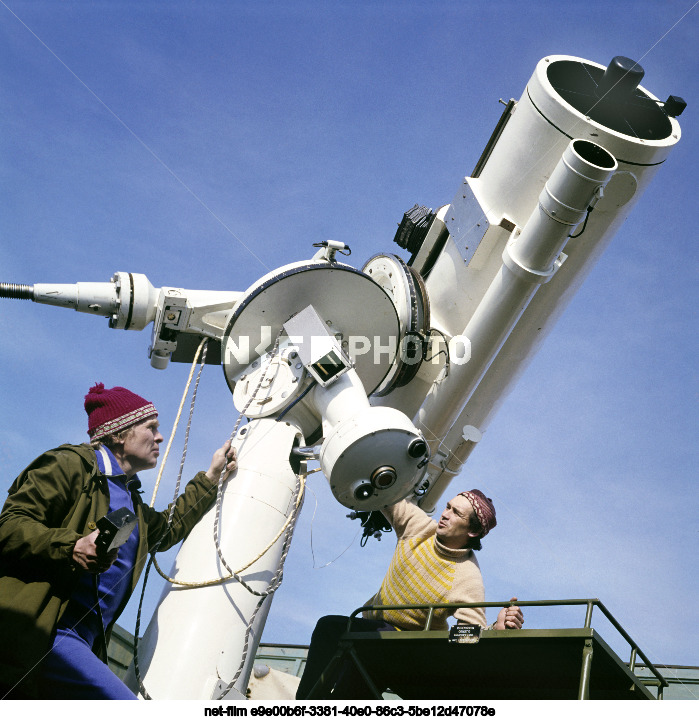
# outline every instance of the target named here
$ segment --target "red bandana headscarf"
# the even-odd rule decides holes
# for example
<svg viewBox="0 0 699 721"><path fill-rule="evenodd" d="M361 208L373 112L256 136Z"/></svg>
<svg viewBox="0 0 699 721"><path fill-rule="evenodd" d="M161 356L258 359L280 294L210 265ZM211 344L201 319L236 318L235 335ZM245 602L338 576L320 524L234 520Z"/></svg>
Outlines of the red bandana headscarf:
<svg viewBox="0 0 699 721"><path fill-rule="evenodd" d="M491 499L486 497L479 489L473 489L470 491L458 494L467 498L471 504L483 528L483 532L481 537L484 537L490 530L496 526L496 515L494 506Z"/></svg>

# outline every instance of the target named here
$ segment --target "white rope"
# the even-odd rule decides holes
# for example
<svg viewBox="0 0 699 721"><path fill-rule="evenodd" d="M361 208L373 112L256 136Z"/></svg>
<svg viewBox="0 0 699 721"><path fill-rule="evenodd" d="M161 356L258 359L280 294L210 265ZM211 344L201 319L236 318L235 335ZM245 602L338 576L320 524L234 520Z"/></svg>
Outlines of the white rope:
<svg viewBox="0 0 699 721"><path fill-rule="evenodd" d="M218 481L216 508L213 531L216 550L222 564L229 573L231 577L236 577L239 581L245 585L243 581L237 575L241 571L250 566L256 559L252 561L237 572L233 571L225 559L220 546L220 541L218 532L221 512L224 480L226 473L225 464ZM231 444L236 436L241 421L250 405L251 405L264 381L267 379L267 371L276 364L270 363L265 371L260 374L260 378L253 392L239 415L230 437ZM272 350L270 356L273 360L277 352L281 336L283 332L283 326L278 333ZM273 544L270 544L263 553L266 553ZM277 364L276 369L280 368Z"/></svg>
<svg viewBox="0 0 699 721"><path fill-rule="evenodd" d="M249 587L244 584L245 589L260 597L245 631L245 636L241 662L235 674L230 682L220 695L217 700L223 699L237 682L244 668L249 649L249 637L257 615L266 598L274 593L279 587L283 580L283 568L290 547L290 543L302 500L305 483L305 474L297 474L296 501L290 518L279 563L275 575L271 580L265 592L260 593L252 591Z"/></svg>
<svg viewBox="0 0 699 721"><path fill-rule="evenodd" d="M199 382L205 363L208 346L208 339L203 339L197 350L185 391L169 442L172 442L181 413L184 402L200 352L203 348L202 359L192 396L181 461L175 488L174 499L170 507L165 529L161 537L154 546L145 570L143 587L137 613L136 626L134 634L134 667L140 692L145 700L152 700L143 683L138 660L138 643L143 602L151 565L155 563L155 556L163 539L171 525L176 506L176 500L179 494L182 473L186 457L188 441Z"/></svg>
<svg viewBox="0 0 699 721"><path fill-rule="evenodd" d="M149 506L153 507L159 486L171 447L174 440L186 398L188 394L195 368L203 348L204 348L204 357L197 381L197 385L199 380L206 356L206 348L208 348L208 338L203 338L198 347L194 358L181 400L166 449L165 453L162 460ZM196 392L195 391L192 402L192 411ZM186 455L186 444L183 456ZM186 432L189 433L189 425ZM191 412L190 414L190 423L191 421Z"/></svg>

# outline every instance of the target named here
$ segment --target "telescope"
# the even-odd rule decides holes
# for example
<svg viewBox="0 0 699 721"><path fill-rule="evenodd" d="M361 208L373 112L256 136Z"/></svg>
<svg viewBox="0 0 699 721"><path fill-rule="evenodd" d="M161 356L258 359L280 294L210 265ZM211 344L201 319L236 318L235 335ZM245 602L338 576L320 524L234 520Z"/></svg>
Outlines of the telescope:
<svg viewBox="0 0 699 721"><path fill-rule="evenodd" d="M461 180L451 200L435 210L416 204L402 218L394 240L409 258L382 251L357 268L339 260L349 250L343 242L324 240L313 255L273 270L243 291L154 288L143 274L119 271L106 283L0 285L0 297L26 299L108 318L110 327L139 331L153 324L148 354L153 366L162 370L171 362L191 362L202 338L210 342L206 361L220 364L237 409L249 419L233 440L238 453L238 472L225 484L221 510L221 548L231 567L241 567L262 548L267 551L244 571L247 584L261 593L269 586L282 556L283 539L276 536L293 508L300 463L316 457L337 501L362 515L407 498L429 512L475 448L497 410L681 136L678 118L686 104L675 94L662 101L641 85L643 71L637 63L620 55L606 65L567 55L551 55L540 60L519 101L509 100L472 173ZM271 596L262 605L234 578L220 584L194 589L168 587L143 639L144 684L154 698L239 698L244 695L254 653L269 607ZM211 547L213 508L185 540L175 563L175 580L202 581L222 574L221 563ZM186 638L174 631L187 618ZM173 668L174 657L188 660ZM248 630L245 620L256 614Z"/></svg>

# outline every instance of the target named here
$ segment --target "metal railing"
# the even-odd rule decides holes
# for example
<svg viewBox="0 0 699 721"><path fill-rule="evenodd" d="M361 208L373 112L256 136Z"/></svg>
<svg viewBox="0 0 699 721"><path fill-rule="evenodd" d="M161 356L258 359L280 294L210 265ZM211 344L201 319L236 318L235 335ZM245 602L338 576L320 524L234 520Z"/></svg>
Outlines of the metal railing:
<svg viewBox="0 0 699 721"><path fill-rule="evenodd" d="M493 602L462 602L423 604L411 604L375 606L370 605L361 607L352 612L348 620L347 633L351 631L352 620L359 614L365 611L416 610L427 610L423 631L430 631L435 609L480 608L498 608L515 606L524 607L551 606L586 606L585 620L583 628L591 628L592 615L594 607L598 607L607 619L631 647L631 654L629 664L629 669L633 674L636 664L637 655L656 678L640 682L646 686L657 686L659 701L663 696L663 689L669 685L666 680L649 660L645 654L599 599L565 599L559 600L519 601ZM581 679L581 691L589 686L589 677L592 658L591 653L586 653L583 658L583 665Z"/></svg>

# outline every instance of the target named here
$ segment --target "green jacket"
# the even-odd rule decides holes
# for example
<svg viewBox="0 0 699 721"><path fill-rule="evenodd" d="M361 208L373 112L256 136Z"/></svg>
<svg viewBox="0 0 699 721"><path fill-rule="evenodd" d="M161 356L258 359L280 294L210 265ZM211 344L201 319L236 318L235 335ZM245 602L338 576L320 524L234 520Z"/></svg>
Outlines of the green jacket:
<svg viewBox="0 0 699 721"><path fill-rule="evenodd" d="M98 469L94 450L88 445L63 445L40 456L18 476L10 488L9 495L0 515L0 697L14 686L13 697L37 697L37 666L49 649L58 622L65 609L79 575L86 572L73 565L72 552L76 541L95 530L95 522L109 511L109 497L107 479ZM184 538L201 518L216 498L216 482L210 481L204 473L198 473L176 500L172 524L167 528L168 510L157 512L144 503L136 489L132 490L140 537L131 588L132 592L145 565L149 551L163 538L159 550L166 550Z"/></svg>

